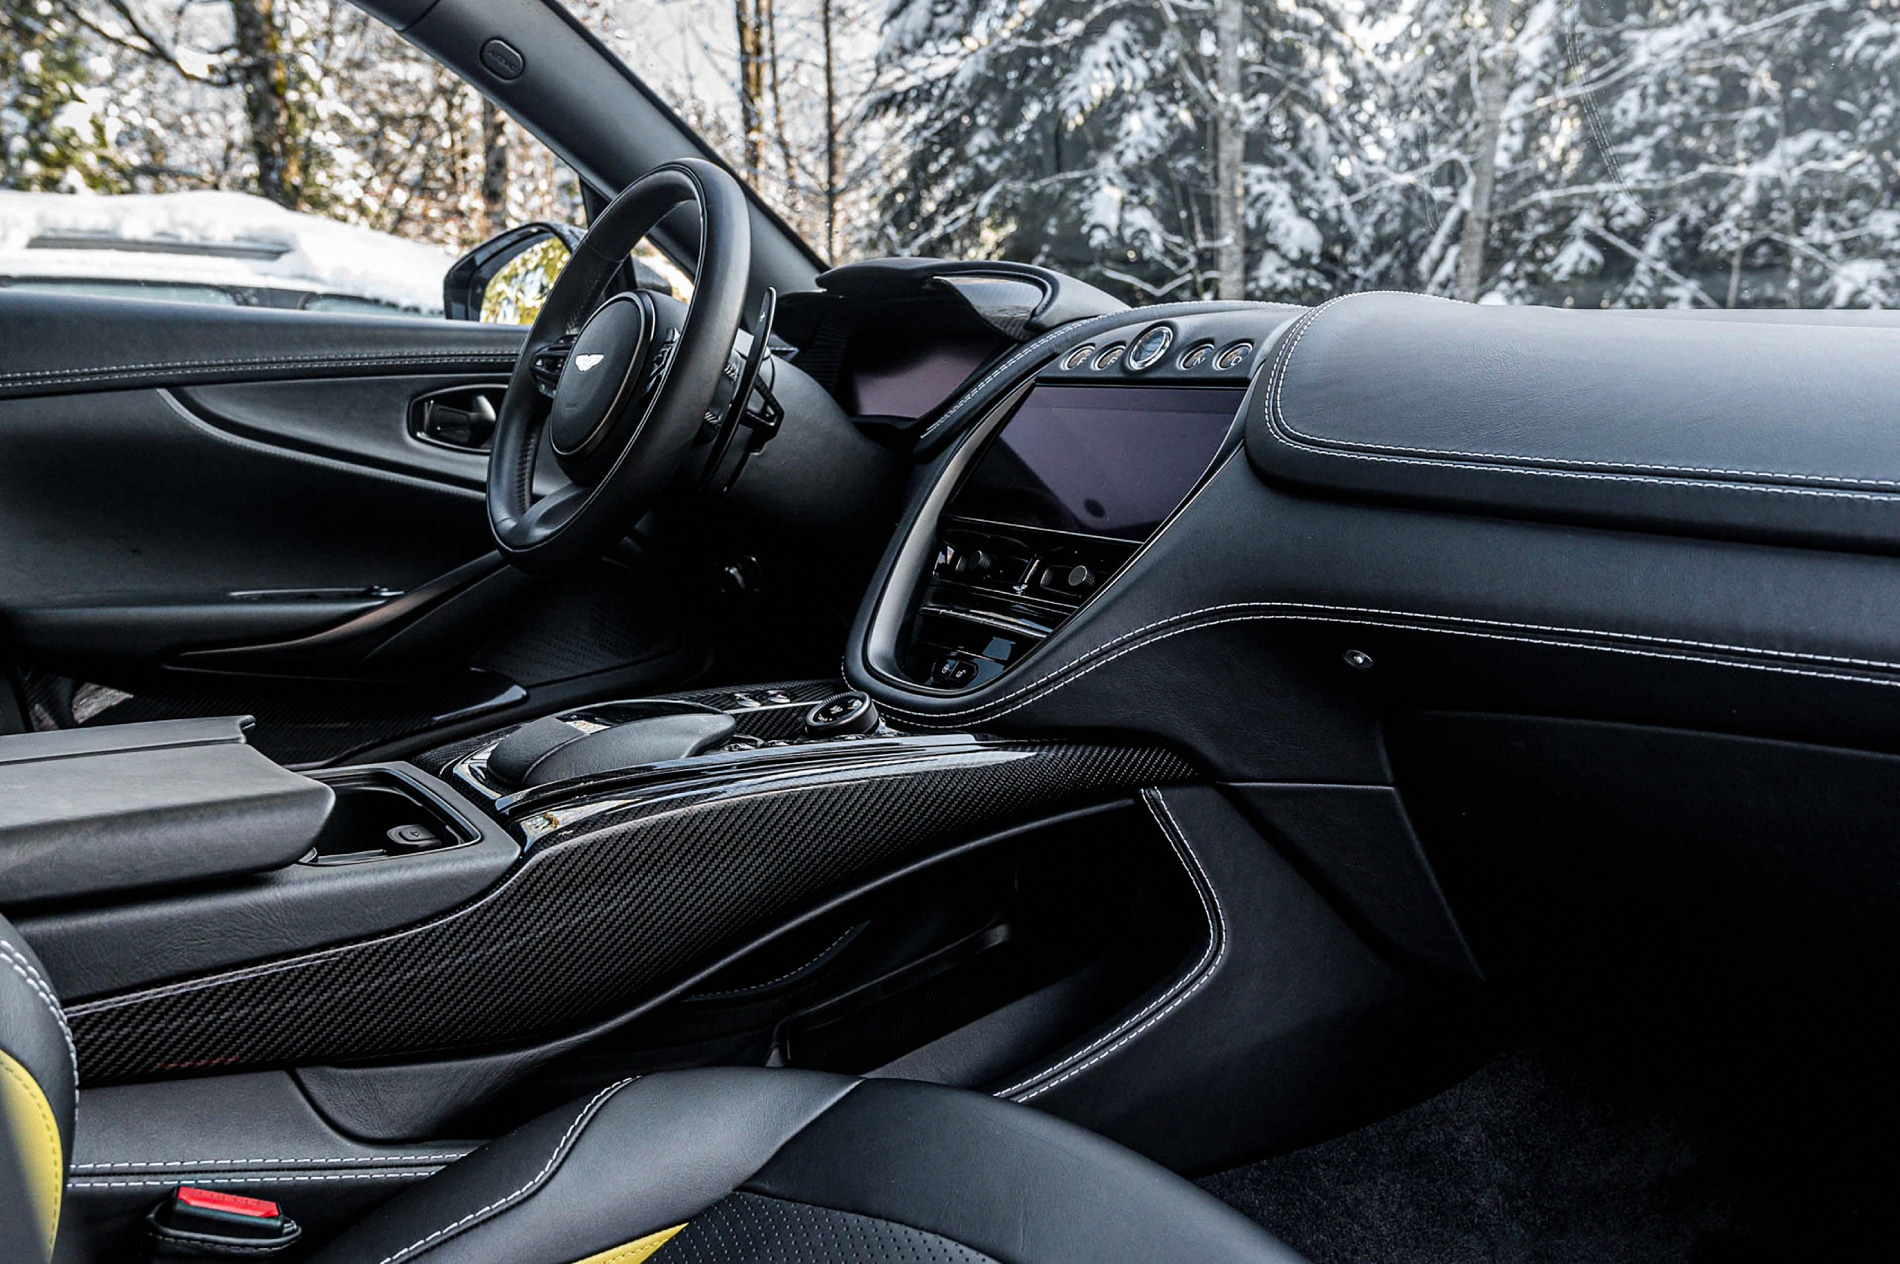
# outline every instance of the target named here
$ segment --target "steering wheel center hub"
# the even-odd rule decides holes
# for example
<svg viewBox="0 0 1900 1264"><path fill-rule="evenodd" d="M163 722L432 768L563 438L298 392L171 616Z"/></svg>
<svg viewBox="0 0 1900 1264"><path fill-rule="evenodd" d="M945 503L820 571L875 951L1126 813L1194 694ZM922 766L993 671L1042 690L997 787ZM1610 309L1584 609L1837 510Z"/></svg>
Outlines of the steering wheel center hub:
<svg viewBox="0 0 1900 1264"><path fill-rule="evenodd" d="M551 445L559 458L584 459L598 449L631 404L640 365L644 362L653 324L646 305L637 294L622 294L609 299L589 318L572 347L557 384L549 418Z"/></svg>

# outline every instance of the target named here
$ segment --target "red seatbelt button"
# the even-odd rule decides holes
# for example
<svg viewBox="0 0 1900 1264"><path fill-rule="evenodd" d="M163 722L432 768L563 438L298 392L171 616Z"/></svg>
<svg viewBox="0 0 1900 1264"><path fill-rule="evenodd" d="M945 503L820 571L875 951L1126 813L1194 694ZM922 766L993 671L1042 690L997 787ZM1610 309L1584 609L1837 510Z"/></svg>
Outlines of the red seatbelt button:
<svg viewBox="0 0 1900 1264"><path fill-rule="evenodd" d="M253 1218L278 1218L281 1214L276 1202L223 1192L181 1185L176 1191L177 1201L191 1207L220 1211Z"/></svg>

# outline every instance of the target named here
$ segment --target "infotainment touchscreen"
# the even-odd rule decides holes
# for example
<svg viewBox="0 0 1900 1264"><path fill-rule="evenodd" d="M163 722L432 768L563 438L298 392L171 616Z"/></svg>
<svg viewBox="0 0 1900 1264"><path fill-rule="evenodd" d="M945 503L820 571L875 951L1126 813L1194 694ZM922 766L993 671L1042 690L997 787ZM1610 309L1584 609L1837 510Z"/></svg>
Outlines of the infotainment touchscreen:
<svg viewBox="0 0 1900 1264"><path fill-rule="evenodd" d="M951 516L1136 540L1144 540L1190 491L1216 453L1238 410L1243 392L1238 389L1155 386L1040 385L1033 388L972 469L950 505Z"/></svg>

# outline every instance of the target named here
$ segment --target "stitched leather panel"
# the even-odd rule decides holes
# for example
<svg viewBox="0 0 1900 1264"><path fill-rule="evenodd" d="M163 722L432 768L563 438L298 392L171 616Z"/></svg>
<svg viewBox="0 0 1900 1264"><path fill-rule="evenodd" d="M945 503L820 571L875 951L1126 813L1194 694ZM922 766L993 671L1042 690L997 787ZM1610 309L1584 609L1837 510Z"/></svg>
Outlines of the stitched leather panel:
<svg viewBox="0 0 1900 1264"><path fill-rule="evenodd" d="M429 727L437 716L493 706L510 697L513 682L493 672L471 672L414 683L279 680L265 693L242 677L209 673L179 673L175 678L142 683L138 693L113 709L112 720L135 722L240 714L253 714L258 722L249 744L280 764L306 764L337 761L350 752L361 751ZM77 684L69 678L27 669L22 675L29 704L38 704L57 716Z"/></svg>
<svg viewBox="0 0 1900 1264"><path fill-rule="evenodd" d="M579 1103L556 1110L494 1141L438 1176L391 1200L319 1253L313 1264L397 1264L420 1255L422 1264L568 1264L606 1253L695 1217L721 1199L816 1117L854 1089L855 1080L805 1071L714 1068L645 1077L611 1093L583 1118ZM549 1165L564 1136L564 1157Z"/></svg>
<svg viewBox="0 0 1900 1264"><path fill-rule="evenodd" d="M652 1257L656 1264L806 1264L820 1260L830 1264L996 1264L991 1257L943 1236L887 1220L744 1192L736 1193L707 1209Z"/></svg>
<svg viewBox="0 0 1900 1264"><path fill-rule="evenodd" d="M1146 1159L1053 1116L966 1091L897 1080L864 1081L786 1144L740 1191L900 1223L972 1248L1005 1264L1152 1264L1156 1261L1193 1261L1197 1264L1296 1264L1297 1257L1247 1219ZM670 1251L657 1257L661 1264L674 1264ZM830 1258L820 1249L809 1258Z"/></svg>
<svg viewBox="0 0 1900 1264"><path fill-rule="evenodd" d="M27 1206L7 1208L10 1222L31 1227L43 1238L50 1256L58 1225L65 1166L65 1158L53 1110L39 1084L18 1061L0 1049L0 1144L6 1144L21 1166Z"/></svg>
<svg viewBox="0 0 1900 1264"><path fill-rule="evenodd" d="M71 1160L76 1103L77 1057L66 1019L42 965L11 923L0 917L0 1052L5 1052L32 1078L45 1098L56 1123L62 1153Z"/></svg>
<svg viewBox="0 0 1900 1264"><path fill-rule="evenodd" d="M1142 800L1179 859L1206 917L1206 936L1202 952L1153 998L1104 1032L1030 1073L1018 1076L1010 1086L994 1090L996 1096L1026 1103L1092 1068L1161 1023L1204 988L1218 970L1228 950L1228 931L1218 892L1213 889L1191 844L1182 834L1158 791L1150 790L1142 792Z"/></svg>
<svg viewBox="0 0 1900 1264"><path fill-rule="evenodd" d="M1211 961L1180 987L1141 1007L1133 1024L1081 1045L1046 1075L1011 1090L1018 1100L1109 1137L1177 1170L1220 1170L1254 1154L1291 1148L1309 1137L1352 1125L1337 1112L1338 1103L1362 1100L1354 1086L1404 1075L1430 1045L1405 1017L1423 996L1406 974L1380 955L1218 788L1186 785L1143 796L1203 878L1223 935ZM1234 1110L1235 1092L1245 1097L1247 1108ZM1208 1085L1230 1085L1228 1093L1208 1092Z"/></svg>
<svg viewBox="0 0 1900 1264"><path fill-rule="evenodd" d="M1206 1264L1298 1264L1297 1258L1247 1219L1155 1164L1061 1120L977 1093L897 1080L866 1081L791 1069L716 1068L650 1075L610 1095L575 1134L552 1172L503 1209L492 1205L532 1182L574 1127L579 1103L529 1123L384 1206L318 1253L311 1264L565 1264L601 1256L685 1222L688 1227L649 1257L658 1264L1138 1264L1178 1260Z"/></svg>
<svg viewBox="0 0 1900 1264"><path fill-rule="evenodd" d="M642 1264L676 1236L686 1227L682 1224L648 1235L636 1240L586 1258L578 1264Z"/></svg>
<svg viewBox="0 0 1900 1264"><path fill-rule="evenodd" d="M43 1235L49 1252L57 1226L63 1184L72 1153L76 1095L75 1054L59 1004L38 961L10 923L0 917L0 1146L6 1147L5 1168L0 1175L0 1232Z"/></svg>
<svg viewBox="0 0 1900 1264"><path fill-rule="evenodd" d="M8 291L0 294L0 323L9 333L0 351L0 398L277 378L334 377L437 370L504 371L512 367L523 341L521 330L468 323L179 304L162 307L87 297Z"/></svg>
<svg viewBox="0 0 1900 1264"><path fill-rule="evenodd" d="M1900 328L1703 319L1662 321L1634 314L1461 304L1417 295L1363 294L1332 300L1292 325L1277 345L1267 389L1249 415L1248 452L1262 473L1323 490L1377 494L1487 511L1580 518L1692 532L1900 550L1900 432L1891 423L1891 403L1900 387Z"/></svg>
<svg viewBox="0 0 1900 1264"><path fill-rule="evenodd" d="M1900 660L1900 560L1874 554L1807 550L1438 512L1298 494L1261 480L1242 456L1226 463L1150 548L1016 670L986 688L942 697L894 687L868 671L861 650L870 605L860 616L846 674L896 720L921 725L1039 732L1139 729L1194 752L1203 765L1230 780L1380 784L1390 777L1378 745L1374 697L1408 691L1437 696L1483 689L1490 704L1546 711L1603 710L1680 724L1734 726L1884 744L1899 736ZM1340 659L1352 647L1369 652L1377 667L1357 672Z"/></svg>
<svg viewBox="0 0 1900 1264"><path fill-rule="evenodd" d="M712 787L610 811L543 838L512 876L469 906L401 933L78 1005L71 1013L84 1078L91 1082L148 1078L178 1068L340 1060L493 1042L563 1030L621 1009L730 943L858 879L990 826L1111 792L1188 779L1186 763L1157 748L1023 743L840 774L815 771L743 791Z"/></svg>

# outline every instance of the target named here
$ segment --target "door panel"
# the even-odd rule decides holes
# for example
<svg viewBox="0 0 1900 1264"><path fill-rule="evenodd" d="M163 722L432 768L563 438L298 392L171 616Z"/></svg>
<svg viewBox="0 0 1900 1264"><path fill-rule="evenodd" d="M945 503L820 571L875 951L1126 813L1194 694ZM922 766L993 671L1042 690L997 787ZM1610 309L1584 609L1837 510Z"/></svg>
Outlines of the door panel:
<svg viewBox="0 0 1900 1264"><path fill-rule="evenodd" d="M487 457L422 441L410 432L412 405L449 389L506 383L523 331L455 322L222 308L0 292L0 546L0 668L11 669L34 728L219 712L257 715L256 744L294 762L324 761L367 745L532 710L542 694L573 692L581 675L607 682L664 682L699 661L659 573L636 556L569 579L551 591L506 568L494 553L482 502Z"/></svg>
<svg viewBox="0 0 1900 1264"><path fill-rule="evenodd" d="M479 492L486 487L487 452L461 449L417 438L415 413L421 401L446 398L459 405L467 392L479 392L496 402L507 381L507 373L489 374L412 374L351 378L271 380L174 389L168 395L190 415L224 434L349 463L355 467L406 475ZM559 488L546 452L538 463L537 492L545 493Z"/></svg>
<svg viewBox="0 0 1900 1264"><path fill-rule="evenodd" d="M469 486L390 472L235 436L200 421L163 390L135 390L0 401L0 537L9 545L0 557L0 588L8 611L60 606L215 600L233 593L278 590L408 590L490 549L481 496ZM389 423L400 432L402 412Z"/></svg>

